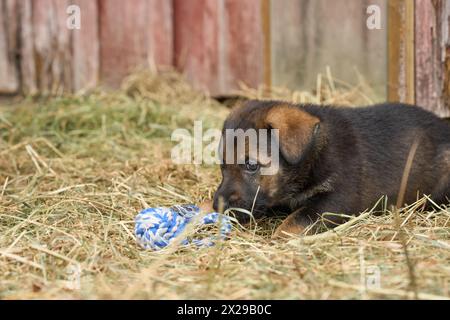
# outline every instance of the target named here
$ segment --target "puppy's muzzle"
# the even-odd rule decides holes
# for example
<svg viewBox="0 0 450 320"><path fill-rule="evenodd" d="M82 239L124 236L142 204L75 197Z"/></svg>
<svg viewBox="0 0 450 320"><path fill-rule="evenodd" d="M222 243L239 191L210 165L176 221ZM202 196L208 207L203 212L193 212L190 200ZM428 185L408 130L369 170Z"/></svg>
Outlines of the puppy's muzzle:
<svg viewBox="0 0 450 320"><path fill-rule="evenodd" d="M235 193L229 194L229 195L220 191L220 189L214 194L213 209L217 212L222 211L222 212L228 209L228 208L236 206L240 201L240 196Z"/></svg>

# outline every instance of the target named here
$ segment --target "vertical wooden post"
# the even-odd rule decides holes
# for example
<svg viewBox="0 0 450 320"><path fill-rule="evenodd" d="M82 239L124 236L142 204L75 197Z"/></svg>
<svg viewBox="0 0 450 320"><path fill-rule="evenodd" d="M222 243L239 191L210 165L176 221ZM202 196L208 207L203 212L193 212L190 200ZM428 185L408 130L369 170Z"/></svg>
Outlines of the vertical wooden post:
<svg viewBox="0 0 450 320"><path fill-rule="evenodd" d="M271 41L271 0L261 0L262 29L264 40L263 39L264 53L264 85L269 89L272 85L272 79L271 70L272 66Z"/></svg>
<svg viewBox="0 0 450 320"><path fill-rule="evenodd" d="M406 62L406 102L411 104L415 104L415 15L414 17L415 9L415 2L411 0L406 0L405 7L405 40Z"/></svg>
<svg viewBox="0 0 450 320"><path fill-rule="evenodd" d="M394 102L415 103L415 49L414 45L415 39L415 33L414 10L415 4L413 0L390 0L388 3L388 100Z"/></svg>

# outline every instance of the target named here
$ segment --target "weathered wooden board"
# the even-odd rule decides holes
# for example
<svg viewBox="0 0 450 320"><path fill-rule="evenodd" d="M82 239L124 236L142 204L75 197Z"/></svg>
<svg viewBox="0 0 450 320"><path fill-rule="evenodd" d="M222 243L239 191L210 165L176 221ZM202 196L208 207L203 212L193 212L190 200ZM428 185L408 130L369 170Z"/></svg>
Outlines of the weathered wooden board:
<svg viewBox="0 0 450 320"><path fill-rule="evenodd" d="M155 65L161 65L166 66L173 65L174 56L173 13L173 6L172 1L162 0L150 0L149 5L149 41L149 50L150 58L154 61Z"/></svg>
<svg viewBox="0 0 450 320"><path fill-rule="evenodd" d="M386 0L337 0L333 1L325 0L279 0L271 2L272 81L274 86L285 86L295 89L311 89L316 87L317 74L325 72L328 65L334 77L352 84L358 83L357 77L359 72L374 90L381 101L386 97L386 52L387 48L386 41L387 26L386 11ZM368 18L367 7L374 4L378 5L381 13L381 29L369 30L366 24Z"/></svg>
<svg viewBox="0 0 450 320"><path fill-rule="evenodd" d="M200 0L185 1L181 0L174 0L175 38L175 65L186 74L189 80L198 88L209 92L214 95L229 93L239 87L240 82L252 87L256 87L264 82L264 38L262 29L261 6L261 0L220 0L216 1Z"/></svg>
<svg viewBox="0 0 450 320"><path fill-rule="evenodd" d="M442 0L433 1L425 0L416 0L416 21L415 25L416 43L415 55L416 69L416 102L425 108L443 117L450 117L450 13L450 1Z"/></svg>
<svg viewBox="0 0 450 320"><path fill-rule="evenodd" d="M19 2L20 20L21 25L20 40L21 44L20 51L20 69L22 82L21 83L21 90L26 94L35 94L38 92L37 75L36 67L34 59L34 35L33 30L32 9L32 0L24 0Z"/></svg>
<svg viewBox="0 0 450 320"><path fill-rule="evenodd" d="M414 64L415 38L414 28L415 22L415 2L408 0L391 0L388 4L388 26L389 30L388 35L388 101L409 103L411 104L415 103L415 62Z"/></svg>
<svg viewBox="0 0 450 320"><path fill-rule="evenodd" d="M0 0L0 93L58 93L92 88L102 83L115 87L138 66L174 65L185 73L194 86L215 95L232 93L241 82L251 87L257 87L262 84L310 90L316 86L317 74L324 72L329 65L334 77L356 85L359 72L375 91L379 99L414 102L442 116L450 116L450 1L446 0L279 0L275 1L265 0L132 0ZM382 30L371 30L366 26L368 5L379 5L381 12ZM71 3L81 7L81 30L69 30L66 25L68 15L66 11Z"/></svg>
<svg viewBox="0 0 450 320"><path fill-rule="evenodd" d="M175 54L175 66L180 70L185 73L190 81L196 88L209 91L215 93L223 89L223 82L220 78L221 75L219 70L220 58L219 53L225 51L218 46L224 43L219 40L219 26L224 23L218 17L224 17L218 13L223 10L223 0L216 1L200 0L193 0L189 1L181 0L174 0Z"/></svg>
<svg viewBox="0 0 450 320"><path fill-rule="evenodd" d="M99 0L100 26L100 41L101 81L111 86L118 86L123 78L139 66L171 65L173 60L172 2L164 0L135 0L131 1L115 0Z"/></svg>
<svg viewBox="0 0 450 320"><path fill-rule="evenodd" d="M72 75L71 71L72 57L70 48L70 32L66 25L67 17L66 10L69 5L69 0L33 0L33 13L34 55L38 87L42 93L59 93L72 90Z"/></svg>
<svg viewBox="0 0 450 320"><path fill-rule="evenodd" d="M22 91L27 94L57 94L63 92L69 92L92 88L98 84L99 62L99 46L97 2L88 0L76 0L72 1L60 0L24 0L19 2L20 39L21 44L20 53L20 67L22 83ZM81 12L81 29L68 29L67 24L68 16L67 7L72 4L79 5Z"/></svg>
<svg viewBox="0 0 450 320"><path fill-rule="evenodd" d="M73 0L71 3L79 6L81 14L81 29L75 29L71 30L72 36L72 56L73 90L76 91L85 90L94 88L99 84L100 66L100 44L98 22L98 5L97 1L87 0Z"/></svg>
<svg viewBox="0 0 450 320"><path fill-rule="evenodd" d="M21 67L23 82L22 84L24 92L33 94L39 92L45 94L55 94L72 91L72 65L71 36L69 30L66 26L68 0L25 0L21 2Z"/></svg>
<svg viewBox="0 0 450 320"><path fill-rule="evenodd" d="M224 10L225 21L221 31L226 49L226 61L224 61L226 73L224 86L224 90L229 91L237 88L240 81L246 85L255 88L264 83L264 74L266 66L264 62L264 39L262 19L261 0L248 0L244 1L238 0L226 0Z"/></svg>
<svg viewBox="0 0 450 320"><path fill-rule="evenodd" d="M0 94L13 94L17 92L19 88L19 80L17 54L18 44L17 38L19 25L18 22L18 17L19 13L17 0L0 0L0 78Z"/></svg>

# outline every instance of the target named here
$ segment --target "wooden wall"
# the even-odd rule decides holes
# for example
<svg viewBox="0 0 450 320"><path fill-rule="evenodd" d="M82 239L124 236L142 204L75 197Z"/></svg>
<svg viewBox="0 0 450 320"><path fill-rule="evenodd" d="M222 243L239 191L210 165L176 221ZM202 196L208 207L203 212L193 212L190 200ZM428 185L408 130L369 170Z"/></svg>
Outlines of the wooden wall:
<svg viewBox="0 0 450 320"><path fill-rule="evenodd" d="M389 12L388 61L388 99L392 101L398 101L417 104L443 117L450 117L450 0L417 0L413 1L407 0L389 0Z"/></svg>
<svg viewBox="0 0 450 320"><path fill-rule="evenodd" d="M374 88L381 100L386 99L418 103L440 115L450 116L450 45L449 34L450 0L191 0L0 0L0 94L26 94L71 92L89 89L101 85L117 87L125 76L140 66L172 66L185 73L194 86L215 95L232 93L242 83L254 88L262 84L304 89L314 89L317 75L329 66L334 76L351 84L358 83L358 73ZM366 27L367 7L375 3L381 7L382 30L370 30ZM81 30L69 30L66 26L68 4L78 4L81 9Z"/></svg>
<svg viewBox="0 0 450 320"><path fill-rule="evenodd" d="M237 88L240 81L251 87L255 87L262 83L265 66L263 58L264 46L261 15L261 0L220 0L216 1L202 0L174 0L175 44L175 66L186 73L188 77L200 88L218 94L229 92Z"/></svg>
<svg viewBox="0 0 450 320"><path fill-rule="evenodd" d="M429 109L442 116L450 117L450 0L416 0L416 15L415 32L416 36L415 57L416 68L415 89L415 97L417 104L421 105Z"/></svg>
<svg viewBox="0 0 450 320"><path fill-rule="evenodd" d="M152 63L159 65L171 65L173 60L173 9L171 1L163 0L134 0L130 1L116 0L100 0L99 7L100 42L101 44L100 53L101 77L107 85L117 86L125 76L138 66L145 64Z"/></svg>
<svg viewBox="0 0 450 320"><path fill-rule="evenodd" d="M0 0L0 93L12 94L20 91L27 94L72 92L92 88L100 84L117 87L125 76L140 66L173 66L184 72L196 87L214 94L228 93L239 87L240 82L255 87L261 83L264 71L263 55L264 47L261 20L261 0L187 0L134 0L130 1L116 0ZM81 10L81 30L66 29L67 7L71 4L79 5Z"/></svg>
<svg viewBox="0 0 450 320"><path fill-rule="evenodd" d="M272 76L273 84L294 88L299 86L303 87L314 87L319 73L324 74L328 65L334 76L350 84L358 84L358 74L362 75L381 98L386 97L387 65L386 54L387 50L386 33L386 0L280 0L272 2L271 14L272 26ZM381 29L369 30L366 24L368 16L365 11L370 4L379 6L381 10Z"/></svg>
<svg viewBox="0 0 450 320"><path fill-rule="evenodd" d="M99 61L98 57L99 47L97 21L97 2L88 0L0 0L0 28L7 29L0 33L0 62L1 66L0 93L12 94L21 91L28 94L43 93L60 93L66 91L76 91L88 87L92 87L98 84ZM73 32L66 27L66 9L69 4L78 4L84 9L82 17L83 32ZM8 39L4 42L4 34ZM7 60L1 55L7 55Z"/></svg>
<svg viewBox="0 0 450 320"><path fill-rule="evenodd" d="M18 37L17 39L19 25L18 22L18 7L16 1L7 0L9 1L2 0L0 3L0 93L16 93L19 89L19 74L16 63L18 43Z"/></svg>

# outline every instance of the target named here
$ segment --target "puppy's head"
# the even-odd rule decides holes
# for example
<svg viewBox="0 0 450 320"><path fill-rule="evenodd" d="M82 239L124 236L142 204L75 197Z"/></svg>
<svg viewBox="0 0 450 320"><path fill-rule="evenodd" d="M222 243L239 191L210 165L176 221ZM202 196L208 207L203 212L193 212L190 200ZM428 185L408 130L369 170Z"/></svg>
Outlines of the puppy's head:
<svg viewBox="0 0 450 320"><path fill-rule="evenodd" d="M307 164L313 154L316 143L320 134L320 119L304 111L301 107L281 102L274 102L249 101L232 112L225 122L220 145L222 180L215 194L213 206L216 211L231 208L241 208L249 211L253 210L254 217L260 217L269 213L271 208L280 207L289 207L290 197L300 192L309 173ZM236 211L236 216L242 222L246 222L250 218L247 214Z"/></svg>

